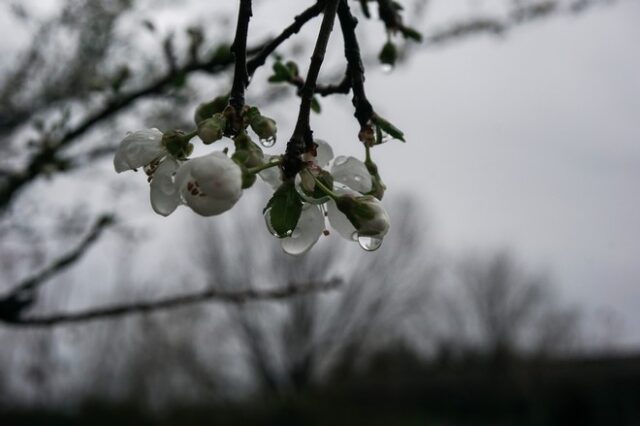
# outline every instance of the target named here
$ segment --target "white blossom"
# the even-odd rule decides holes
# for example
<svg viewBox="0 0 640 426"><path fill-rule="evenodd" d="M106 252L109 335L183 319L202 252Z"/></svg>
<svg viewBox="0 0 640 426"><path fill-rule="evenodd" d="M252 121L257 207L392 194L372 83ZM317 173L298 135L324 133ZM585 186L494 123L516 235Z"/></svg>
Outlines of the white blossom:
<svg viewBox="0 0 640 426"><path fill-rule="evenodd" d="M232 208L242 195L242 173L240 167L224 153L220 151L186 161L177 171L175 181L183 201L195 212L204 216L210 216L220 214Z"/></svg>
<svg viewBox="0 0 640 426"><path fill-rule="evenodd" d="M114 167L117 173L146 166L169 155L167 150L162 143L163 133L155 128L137 131L128 135L122 140L114 157Z"/></svg>
<svg viewBox="0 0 640 426"><path fill-rule="evenodd" d="M324 213L321 207L313 204L305 203L303 206L302 211L297 224L291 235L281 239L281 244L284 251L291 255L300 255L306 253L318 240L322 234L325 228Z"/></svg>

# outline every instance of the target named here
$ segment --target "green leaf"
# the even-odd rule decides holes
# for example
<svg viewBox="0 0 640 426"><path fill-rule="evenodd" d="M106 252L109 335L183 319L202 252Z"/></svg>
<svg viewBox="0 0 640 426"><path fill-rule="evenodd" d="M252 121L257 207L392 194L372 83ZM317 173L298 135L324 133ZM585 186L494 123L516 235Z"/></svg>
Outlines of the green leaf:
<svg viewBox="0 0 640 426"><path fill-rule="evenodd" d="M410 27L405 26L400 29L400 30L405 38L413 40L417 42L422 42L422 38L423 38L421 33L415 29Z"/></svg>
<svg viewBox="0 0 640 426"><path fill-rule="evenodd" d="M299 69L297 65L294 61L288 61L286 64L287 70L288 68L289 75L293 77L297 77L299 74Z"/></svg>
<svg viewBox="0 0 640 426"><path fill-rule="evenodd" d="M389 135L393 138L397 139L405 143L404 135L402 131L389 122L383 118L379 116L375 116L373 119L374 123L383 131Z"/></svg>
<svg viewBox="0 0 640 426"><path fill-rule="evenodd" d="M311 110L318 114L322 113L321 112L321 106L317 98L317 97L314 96L311 101Z"/></svg>
<svg viewBox="0 0 640 426"><path fill-rule="evenodd" d="M263 213L270 209L270 223L273 230L279 238L288 237L295 228L298 222L302 209L302 202L293 182L285 182L276 190L264 209Z"/></svg>
<svg viewBox="0 0 640 426"><path fill-rule="evenodd" d="M278 61L275 61L272 67L274 74L275 75L285 80L289 80L291 77L291 73L289 69L282 62Z"/></svg>

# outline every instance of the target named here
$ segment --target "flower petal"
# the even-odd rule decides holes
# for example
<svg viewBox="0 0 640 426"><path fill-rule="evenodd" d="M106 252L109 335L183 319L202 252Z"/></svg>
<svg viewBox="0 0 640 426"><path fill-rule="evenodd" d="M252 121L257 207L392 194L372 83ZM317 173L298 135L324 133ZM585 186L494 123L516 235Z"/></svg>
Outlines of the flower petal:
<svg viewBox="0 0 640 426"><path fill-rule="evenodd" d="M317 165L322 168L326 167L334 157L333 149L326 141L318 139L313 141L318 145L316 150L317 154L315 160Z"/></svg>
<svg viewBox="0 0 640 426"><path fill-rule="evenodd" d="M372 188L372 183L371 176L363 162L353 157L338 156L334 161L331 171L334 178L334 182L340 183L350 188L363 194L368 193Z"/></svg>
<svg viewBox="0 0 640 426"><path fill-rule="evenodd" d="M334 200L330 200L327 204L327 214L330 225L334 229L344 238L350 241L357 241L357 231L355 227L347 217L338 208ZM347 191L336 188L335 192L341 195L348 193L354 195L356 194L352 191Z"/></svg>
<svg viewBox="0 0 640 426"><path fill-rule="evenodd" d="M185 203L197 213L206 216L216 215L224 212L233 207L242 194L242 173L238 165L221 152L215 152L205 156L192 159L183 164L176 174L176 184L179 188L181 196Z"/></svg>
<svg viewBox="0 0 640 426"><path fill-rule="evenodd" d="M174 158L168 158L162 161L154 173L150 185L150 199L153 210L157 213L163 216L167 216L173 212L180 203L180 195L177 186L174 184L173 175L180 165Z"/></svg>
<svg viewBox="0 0 640 426"><path fill-rule="evenodd" d="M114 157L114 167L117 173L138 168L146 165L168 153L162 144L162 139L163 135L160 130L153 128L137 131L130 134L123 139Z"/></svg>
<svg viewBox="0 0 640 426"><path fill-rule="evenodd" d="M258 174L262 180L273 188L274 190L280 187L282 183L282 176L281 171L279 167L273 167L262 170ZM278 157L279 156L275 156L264 154L264 161L268 163L269 162Z"/></svg>
<svg viewBox="0 0 640 426"><path fill-rule="evenodd" d="M283 238L281 241L282 248L287 254L294 255L300 255L306 252L317 242L325 227L324 215L320 206L305 203L296 227L290 237Z"/></svg>

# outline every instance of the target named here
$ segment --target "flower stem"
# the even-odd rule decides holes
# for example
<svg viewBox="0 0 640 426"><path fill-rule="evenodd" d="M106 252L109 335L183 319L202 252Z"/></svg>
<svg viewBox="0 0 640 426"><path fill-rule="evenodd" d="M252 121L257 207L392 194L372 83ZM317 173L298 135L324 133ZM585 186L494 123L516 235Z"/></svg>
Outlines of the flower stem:
<svg viewBox="0 0 640 426"><path fill-rule="evenodd" d="M262 165L247 169L247 173L252 174L256 174L263 170L278 166L282 163L281 159L274 161L270 161Z"/></svg>
<svg viewBox="0 0 640 426"><path fill-rule="evenodd" d="M304 85L300 92L301 102L295 129L291 138L287 145L283 167L285 178L292 178L299 172L302 167L302 163L299 157L308 148L312 145L313 141L312 133L310 127L310 118L311 104L315 89L317 80L324 58L329 39L332 32L337 11L338 4L340 0L326 0L323 19L314 50Z"/></svg>
<svg viewBox="0 0 640 426"><path fill-rule="evenodd" d="M309 172L314 179L315 183L323 192L334 200L336 200L339 196L334 192L326 186L318 179Z"/></svg>
<svg viewBox="0 0 640 426"><path fill-rule="evenodd" d="M195 130L191 132L186 133L184 136L187 141L192 139L193 137L197 136L198 132L197 128L196 130Z"/></svg>

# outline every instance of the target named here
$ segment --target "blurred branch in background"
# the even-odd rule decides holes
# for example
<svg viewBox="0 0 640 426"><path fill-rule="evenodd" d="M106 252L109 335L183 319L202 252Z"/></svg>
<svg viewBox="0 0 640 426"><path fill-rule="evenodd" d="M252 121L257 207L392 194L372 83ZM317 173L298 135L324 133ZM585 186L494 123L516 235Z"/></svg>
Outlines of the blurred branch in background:
<svg viewBox="0 0 640 426"><path fill-rule="evenodd" d="M241 291L223 291L215 289L209 289L191 294L170 297L154 301L131 303L92 309L72 313L54 314L46 316L21 318L0 318L11 325L24 326L52 326L61 324L74 323L111 318L129 314L144 313L160 310L176 308L192 304L212 301L236 304L243 304L253 301L276 301L311 292L333 290L341 284L339 280L326 281L328 282L300 284L292 284L286 287L275 289L256 290L252 289Z"/></svg>
<svg viewBox="0 0 640 426"><path fill-rule="evenodd" d="M99 217L83 240L78 245L75 249L63 256L55 260L47 267L35 275L28 278L16 286L6 296L0 297L0 321L14 323L20 321L23 311L29 308L35 301L37 297L37 291L40 286L53 277L59 274L77 262L95 243L106 229L114 224L114 217L108 213Z"/></svg>

